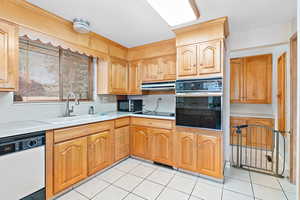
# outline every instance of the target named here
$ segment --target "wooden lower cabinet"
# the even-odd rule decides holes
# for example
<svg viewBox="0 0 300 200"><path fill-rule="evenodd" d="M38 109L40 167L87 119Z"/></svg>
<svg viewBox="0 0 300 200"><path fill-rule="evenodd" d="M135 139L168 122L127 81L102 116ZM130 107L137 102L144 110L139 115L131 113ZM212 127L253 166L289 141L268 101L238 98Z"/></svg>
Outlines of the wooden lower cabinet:
<svg viewBox="0 0 300 200"><path fill-rule="evenodd" d="M76 139L65 142L59 143L54 145L54 193L57 193L87 177L87 137Z"/></svg>
<svg viewBox="0 0 300 200"><path fill-rule="evenodd" d="M130 150L130 142L129 144L130 136L130 127L128 126L124 126L126 127L123 127L115 129L115 160L117 161L126 157L129 156Z"/></svg>
<svg viewBox="0 0 300 200"><path fill-rule="evenodd" d="M242 129L242 145L245 146L257 148L268 149L268 150L272 149L273 143L273 135L272 131L265 128L255 127L248 128ZM264 118L242 117L231 117L230 121L231 131L231 144L237 144L237 140L238 138L236 132L236 128L233 128L233 126L242 125L259 125L266 126L272 128L274 128L274 120L270 118Z"/></svg>
<svg viewBox="0 0 300 200"><path fill-rule="evenodd" d="M98 133L87 137L88 143L88 174L91 175L110 165L111 163L111 136L110 131L105 131Z"/></svg>
<svg viewBox="0 0 300 200"><path fill-rule="evenodd" d="M153 119L139 118L143 121L126 118L121 118L114 121L84 125L57 130L48 131L46 147L50 153L47 154L47 168L48 175L46 188L47 192L47 199L89 176L111 165L114 162L131 155L176 167L217 178L222 178L222 137L220 132L204 130L200 130L200 133L191 132L189 128L183 128L183 131L178 131L174 132L175 125L174 121ZM158 128L162 123L164 128Z"/></svg>
<svg viewBox="0 0 300 200"><path fill-rule="evenodd" d="M237 128L234 128L234 127L242 125L245 125L247 123L245 119L241 118L231 118L230 121L230 144L235 144L235 145L240 143L241 142L237 140L239 139L237 134L237 132L236 134ZM247 141L246 129L242 129L242 145L246 145Z"/></svg>
<svg viewBox="0 0 300 200"><path fill-rule="evenodd" d="M172 165L173 158L172 160L173 152L173 132L170 130L160 129L150 128L149 131L149 133L152 137L152 159L157 162L165 164Z"/></svg>
<svg viewBox="0 0 300 200"><path fill-rule="evenodd" d="M150 135L148 132L148 128L146 127L141 127L135 126L131 128L132 140L132 153L135 157L136 156L146 159L151 159L151 146Z"/></svg>
<svg viewBox="0 0 300 200"><path fill-rule="evenodd" d="M178 150L177 159L177 164L178 168L182 168L187 170L196 171L197 169L197 135L193 133L183 132L179 132L181 133L177 133L177 142L175 146L177 146Z"/></svg>
<svg viewBox="0 0 300 200"><path fill-rule="evenodd" d="M255 148L259 148L271 150L273 145L273 134L272 130L269 130L265 128L254 127L247 130L247 145ZM247 124L253 125L257 125L266 126L272 128L273 128L273 119L254 118L250 118L247 120Z"/></svg>
<svg viewBox="0 0 300 200"><path fill-rule="evenodd" d="M197 170L199 173L218 178L222 177L221 150L221 138L219 137L204 135L200 135L198 136L197 147Z"/></svg>
<svg viewBox="0 0 300 200"><path fill-rule="evenodd" d="M206 130L191 128L184 128L176 128L177 140L174 146L177 148L176 157L177 167L180 168L198 173L220 179L223 178L223 165L222 142L222 131Z"/></svg>

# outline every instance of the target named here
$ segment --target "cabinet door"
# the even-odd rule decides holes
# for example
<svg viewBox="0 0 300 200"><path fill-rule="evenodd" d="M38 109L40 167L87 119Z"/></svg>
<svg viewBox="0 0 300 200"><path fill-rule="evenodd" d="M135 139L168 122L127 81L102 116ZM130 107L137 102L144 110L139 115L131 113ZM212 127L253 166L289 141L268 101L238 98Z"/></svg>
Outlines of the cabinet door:
<svg viewBox="0 0 300 200"><path fill-rule="evenodd" d="M89 136L88 137L88 173L89 175L93 174L110 165L111 163L111 147L112 149L111 140L110 131L103 131L103 132Z"/></svg>
<svg viewBox="0 0 300 200"><path fill-rule="evenodd" d="M112 60L111 67L111 87L112 93L119 94L126 94L128 91L128 66L126 62L116 60Z"/></svg>
<svg viewBox="0 0 300 200"><path fill-rule="evenodd" d="M157 58L153 58L151 59L147 59L142 61L141 65L142 69L142 82L154 82L158 80L159 80L159 62Z"/></svg>
<svg viewBox="0 0 300 200"><path fill-rule="evenodd" d="M153 152L152 159L155 161L166 164L171 165L172 165L173 145L172 130L158 129L151 128L150 130L149 128L149 133L151 134L153 143L152 144Z"/></svg>
<svg viewBox="0 0 300 200"><path fill-rule="evenodd" d="M272 55L259 55L261 56L256 56L248 57L244 58L244 78L245 102L248 103L267 104L271 104L272 100L272 64Z"/></svg>
<svg viewBox="0 0 300 200"><path fill-rule="evenodd" d="M230 64L230 99L231 103L239 103L243 101L243 86L244 88L243 81L243 59L239 59L231 59Z"/></svg>
<svg viewBox="0 0 300 200"><path fill-rule="evenodd" d="M82 138L76 139L65 142L59 143L54 145L54 193L57 193L83 179L87 176L87 141L86 137Z"/></svg>
<svg viewBox="0 0 300 200"><path fill-rule="evenodd" d="M176 55L170 55L166 56L163 56L159 58L159 65L158 69L159 77L159 81L172 81L176 80Z"/></svg>
<svg viewBox="0 0 300 200"><path fill-rule="evenodd" d="M179 132L181 133L177 133L177 145L176 143L178 150L177 160L178 162L178 168L182 168L187 170L196 171L196 167L197 161L196 162L197 157L197 153L196 149L197 143L197 138L195 134L191 133Z"/></svg>
<svg viewBox="0 0 300 200"><path fill-rule="evenodd" d="M115 129L115 159L116 161L126 157L129 155L129 126L124 126L126 127L123 127Z"/></svg>
<svg viewBox="0 0 300 200"><path fill-rule="evenodd" d="M218 41L214 41L202 43L199 44L199 57L198 55L199 62L198 71L199 75L216 74L221 73L221 42L219 39Z"/></svg>
<svg viewBox="0 0 300 200"><path fill-rule="evenodd" d="M265 128L256 127L252 127L247 129L247 145L253 147L258 148L271 150L272 149L273 139L273 133L272 131ZM248 118L247 120L247 124L252 125L259 125L266 126L272 128L273 128L273 119L253 118Z"/></svg>
<svg viewBox="0 0 300 200"><path fill-rule="evenodd" d="M247 123L246 119L241 118L237 118L231 117L230 120L230 132L231 130L230 139L230 144L238 144L238 139L236 131L238 129L234 128L233 127L233 126L246 125ZM246 134L246 129L244 129L246 128L242 129L242 134L241 132L242 140L242 145L245 146L246 146L247 135Z"/></svg>
<svg viewBox="0 0 300 200"><path fill-rule="evenodd" d="M286 53L284 53L278 58L277 69L277 110L278 126L278 130L281 131L286 131L286 65Z"/></svg>
<svg viewBox="0 0 300 200"><path fill-rule="evenodd" d="M220 177L222 176L221 157L221 144L220 137L211 136L203 135L199 135L198 138L198 143L197 152L198 150L197 167L199 172L206 175L216 177Z"/></svg>
<svg viewBox="0 0 300 200"><path fill-rule="evenodd" d="M18 87L18 52L19 48L18 47L18 38L17 27L14 25L7 22L1 21L0 22L0 76L0 91L16 91Z"/></svg>
<svg viewBox="0 0 300 200"><path fill-rule="evenodd" d="M141 79L140 66L139 62L131 62L129 68L129 94L135 95L140 94L141 94L140 85L141 87Z"/></svg>
<svg viewBox="0 0 300 200"><path fill-rule="evenodd" d="M183 77L183 78L187 76L197 76L197 45L189 45L187 46L179 47L178 50L177 54L178 58L178 77Z"/></svg>
<svg viewBox="0 0 300 200"><path fill-rule="evenodd" d="M144 127L133 127L132 130L131 134L132 134L132 148L133 155L143 158L148 159L151 157L150 138L148 133L148 129Z"/></svg>

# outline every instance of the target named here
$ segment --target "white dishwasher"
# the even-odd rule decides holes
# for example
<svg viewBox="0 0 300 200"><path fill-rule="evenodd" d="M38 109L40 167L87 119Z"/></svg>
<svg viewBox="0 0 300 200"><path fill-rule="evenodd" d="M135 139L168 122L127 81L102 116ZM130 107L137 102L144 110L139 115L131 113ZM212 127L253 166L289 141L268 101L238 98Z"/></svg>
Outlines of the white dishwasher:
<svg viewBox="0 0 300 200"><path fill-rule="evenodd" d="M12 137L0 138L0 199L7 200L45 200L45 134L44 130L39 132L29 133L28 134L13 136Z"/></svg>

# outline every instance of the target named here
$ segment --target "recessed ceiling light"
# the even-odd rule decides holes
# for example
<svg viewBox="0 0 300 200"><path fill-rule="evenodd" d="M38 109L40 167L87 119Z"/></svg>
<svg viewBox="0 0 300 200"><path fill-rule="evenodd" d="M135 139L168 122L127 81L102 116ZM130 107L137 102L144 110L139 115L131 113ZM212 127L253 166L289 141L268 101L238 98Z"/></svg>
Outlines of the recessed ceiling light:
<svg viewBox="0 0 300 200"><path fill-rule="evenodd" d="M188 22L195 20L199 17L199 12L197 8L195 8L196 5L194 0L147 0L149 4L153 7L170 26L174 26Z"/></svg>

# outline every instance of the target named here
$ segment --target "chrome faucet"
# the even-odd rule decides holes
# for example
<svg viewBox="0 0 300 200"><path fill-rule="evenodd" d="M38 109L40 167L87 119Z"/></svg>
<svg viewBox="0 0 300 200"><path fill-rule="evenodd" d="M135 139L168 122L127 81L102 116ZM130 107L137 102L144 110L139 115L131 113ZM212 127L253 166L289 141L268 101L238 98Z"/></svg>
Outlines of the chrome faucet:
<svg viewBox="0 0 300 200"><path fill-rule="evenodd" d="M75 112L74 111L74 106L73 104L70 109L70 101L71 95L74 99L75 105L79 105L80 104L79 100L73 92L70 92L67 97L66 106L65 115L63 116L67 117L71 117L71 113Z"/></svg>

